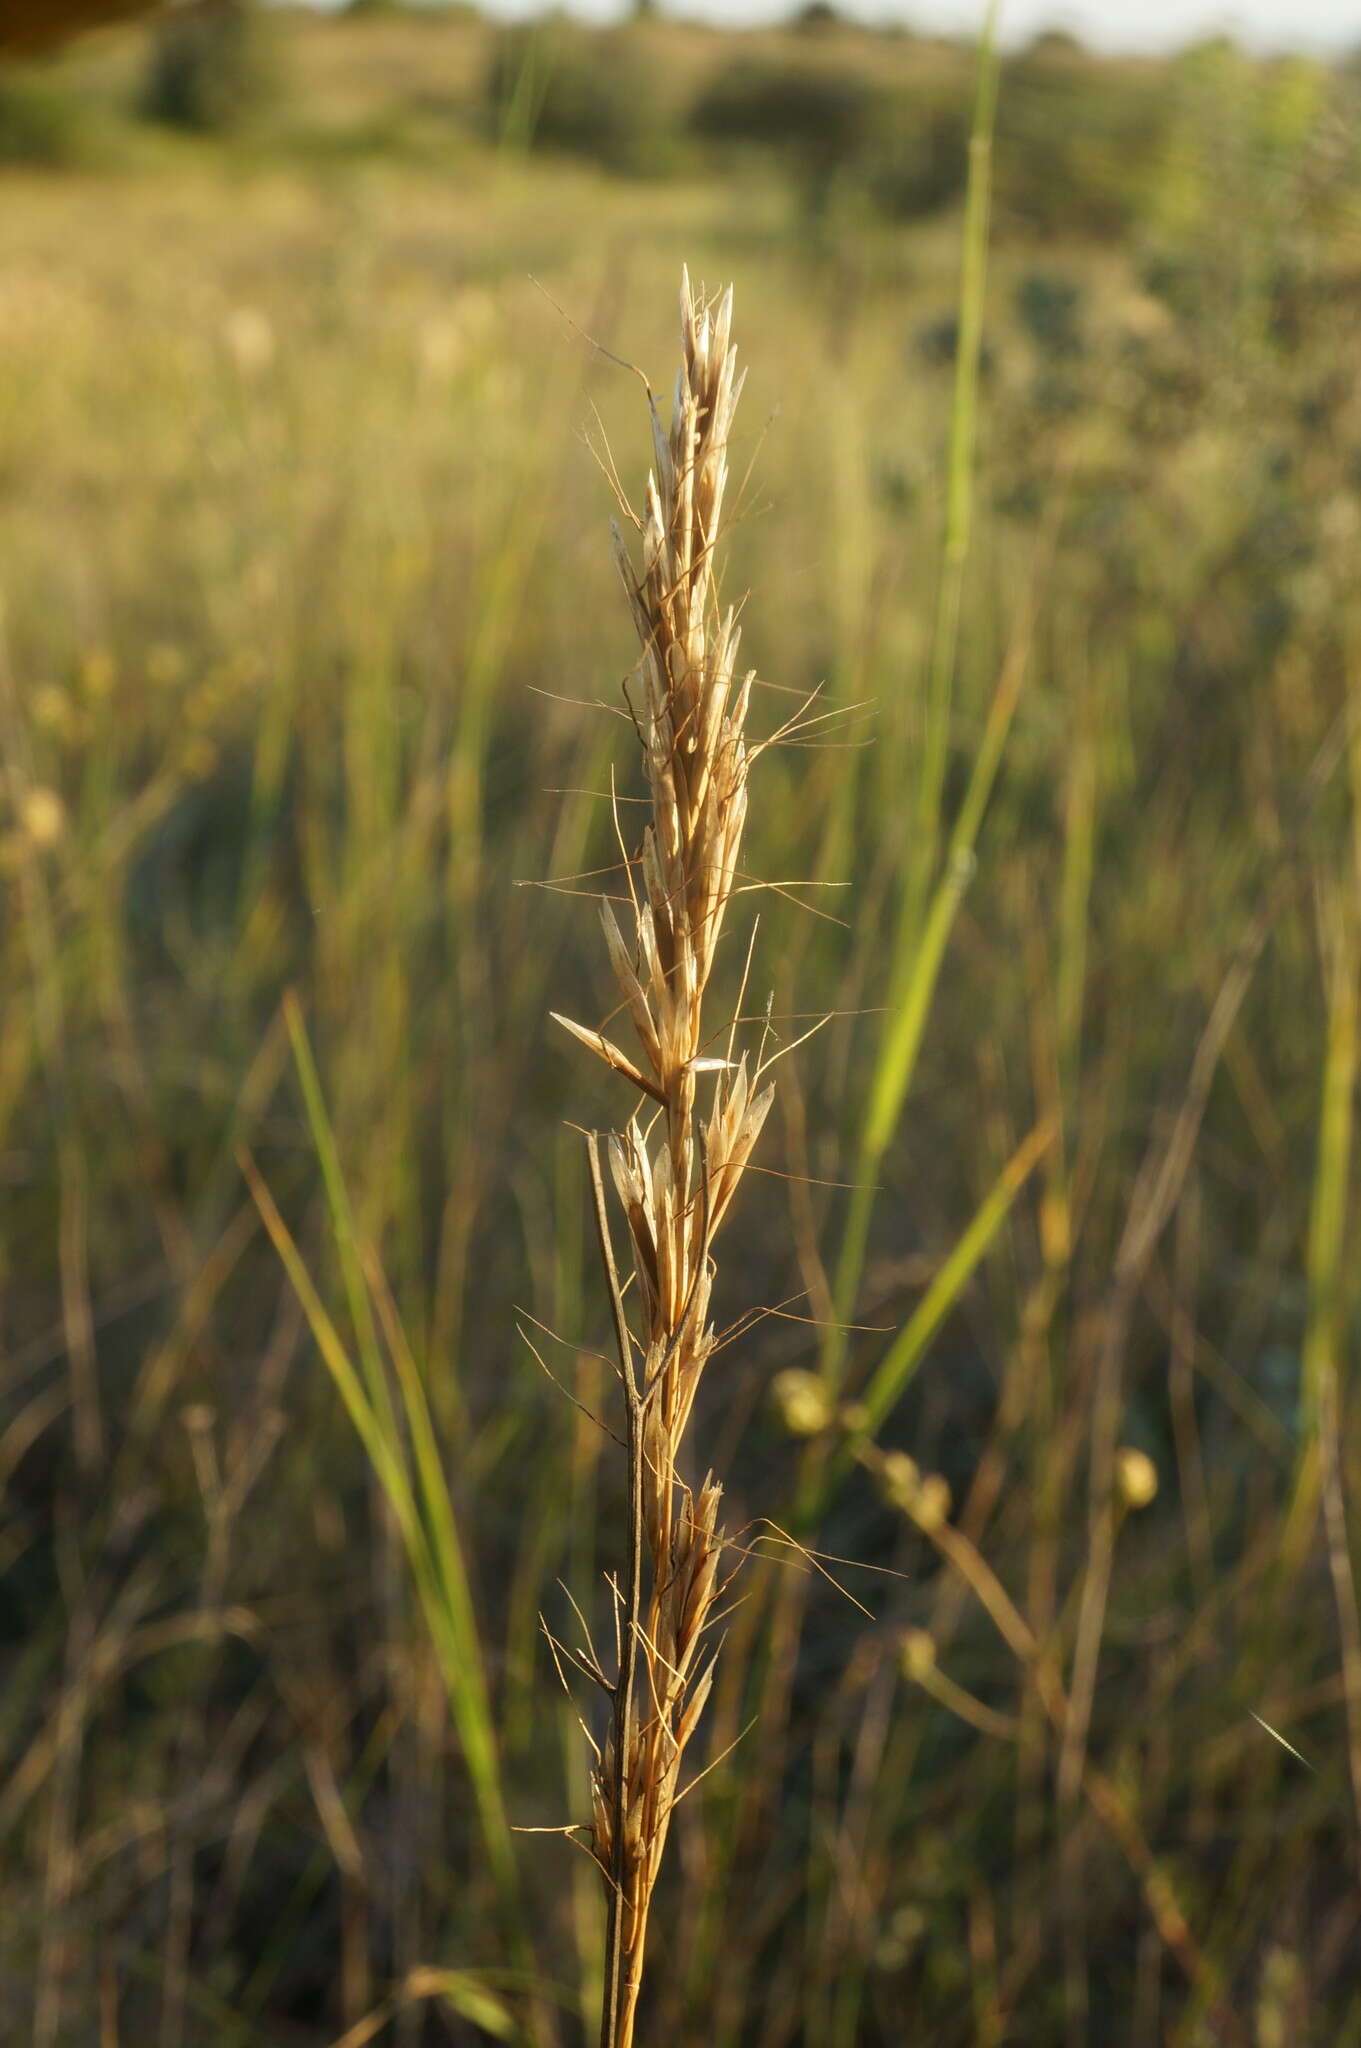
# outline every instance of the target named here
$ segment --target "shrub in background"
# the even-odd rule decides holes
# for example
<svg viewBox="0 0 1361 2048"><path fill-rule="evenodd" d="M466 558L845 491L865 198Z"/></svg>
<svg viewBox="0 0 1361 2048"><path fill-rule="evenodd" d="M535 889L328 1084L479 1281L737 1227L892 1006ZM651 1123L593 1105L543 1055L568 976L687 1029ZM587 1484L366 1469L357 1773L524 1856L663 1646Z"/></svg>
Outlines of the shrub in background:
<svg viewBox="0 0 1361 2048"><path fill-rule="evenodd" d="M693 103L690 130L709 146L765 150L780 159L802 188L811 210L821 212L835 187L857 186L887 215L900 219L931 212L962 192L967 164L968 104L963 92L956 101L883 86L866 68L822 63L818 66L752 57L724 67L710 78Z"/></svg>
<svg viewBox="0 0 1361 2048"><path fill-rule="evenodd" d="M1170 306L1198 344L1206 332L1235 331L1234 354L1300 345L1317 314L1319 288L1332 292L1354 263L1339 252L1355 248L1355 223L1361 213L1361 97L1346 72L1300 57L1262 65L1222 39L1185 51L1168 67L1169 137L1138 252L1145 286Z"/></svg>
<svg viewBox="0 0 1361 2048"><path fill-rule="evenodd" d="M1045 236L1078 234L1100 239L1119 239L1147 214L1166 151L1171 119L1165 80L1155 69L1102 63L1046 39L1015 59L1005 70L999 102L996 141L996 204L1001 223Z"/></svg>
<svg viewBox="0 0 1361 2048"><path fill-rule="evenodd" d="M251 0L190 0L187 4L172 10L156 31L142 97L142 110L149 118L178 128L210 134L247 126L278 95L279 79L274 42Z"/></svg>
<svg viewBox="0 0 1361 2048"><path fill-rule="evenodd" d="M795 33L816 35L828 33L844 26L846 20L829 0L807 0L807 4L800 6L791 17L789 25Z"/></svg>
<svg viewBox="0 0 1361 2048"><path fill-rule="evenodd" d="M812 185L828 181L866 159L877 124L880 96L872 80L861 71L824 64L815 67L752 56L721 67L702 89L691 110L690 129L708 144L757 147L780 154L799 177Z"/></svg>
<svg viewBox="0 0 1361 2048"><path fill-rule="evenodd" d="M906 220L926 216L962 197L967 175L970 114L967 92L962 89L951 96L943 94L929 99L899 92L886 102L882 137L867 168L867 186L878 210L892 220Z"/></svg>
<svg viewBox="0 0 1361 2048"><path fill-rule="evenodd" d="M1022 327L1043 354L1056 358L1071 358L1082 351L1081 320L1083 290L1075 279L1051 271L1038 269L1026 272L1018 282L1015 295L1016 311Z"/></svg>
<svg viewBox="0 0 1361 2048"><path fill-rule="evenodd" d="M506 28L494 42L486 96L497 133L506 145L575 155L617 171L652 175L669 167L675 156L675 133L662 100L656 68L628 28L593 32L557 18Z"/></svg>

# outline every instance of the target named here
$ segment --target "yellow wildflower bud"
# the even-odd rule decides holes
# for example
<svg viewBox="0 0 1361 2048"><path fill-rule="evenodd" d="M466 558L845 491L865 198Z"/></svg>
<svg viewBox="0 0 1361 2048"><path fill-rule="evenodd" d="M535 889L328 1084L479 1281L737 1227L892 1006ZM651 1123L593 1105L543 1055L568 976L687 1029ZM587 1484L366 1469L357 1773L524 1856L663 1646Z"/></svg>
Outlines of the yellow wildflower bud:
<svg viewBox="0 0 1361 2048"><path fill-rule="evenodd" d="M901 1668L905 1677L919 1681L929 1674L934 1668L936 1660L936 1647L933 1638L927 1630L913 1627L905 1630L901 1647Z"/></svg>
<svg viewBox="0 0 1361 2048"><path fill-rule="evenodd" d="M923 1532L930 1533L941 1527L948 1518L952 1503L951 1491L947 1481L941 1475L928 1475L922 1482L911 1512Z"/></svg>
<svg viewBox="0 0 1361 2048"><path fill-rule="evenodd" d="M31 845L40 850L50 849L59 842L64 833L66 819L64 806L58 794L47 787L37 787L28 791L21 801L19 808L20 824Z"/></svg>
<svg viewBox="0 0 1361 2048"><path fill-rule="evenodd" d="M1154 1498L1158 1489L1158 1474L1153 1461L1140 1449L1130 1446L1122 1446L1116 1454L1116 1482L1121 1498L1127 1507L1137 1510L1147 1506Z"/></svg>
<svg viewBox="0 0 1361 2048"><path fill-rule="evenodd" d="M772 1394L787 1430L795 1436L813 1436L825 1428L831 1417L831 1406L821 1381L812 1373L792 1367L778 1374L772 1384Z"/></svg>

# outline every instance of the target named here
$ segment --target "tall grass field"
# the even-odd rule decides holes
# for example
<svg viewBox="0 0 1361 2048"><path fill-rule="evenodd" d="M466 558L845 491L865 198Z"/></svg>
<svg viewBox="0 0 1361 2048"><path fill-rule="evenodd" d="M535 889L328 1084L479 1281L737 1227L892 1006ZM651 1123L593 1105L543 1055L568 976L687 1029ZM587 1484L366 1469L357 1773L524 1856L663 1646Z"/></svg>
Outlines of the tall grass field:
<svg viewBox="0 0 1361 2048"><path fill-rule="evenodd" d="M609 30L371 3L329 17L218 1L0 65L0 2039L42 2048L577 2048L1342 2048L1361 2043L1361 1636L1357 1590L1361 1232L1361 70L1208 44L1157 60L1096 59L1061 34L1015 50L856 27L819 4L782 29L720 33L643 11ZM727 319L746 382L729 416Z"/></svg>

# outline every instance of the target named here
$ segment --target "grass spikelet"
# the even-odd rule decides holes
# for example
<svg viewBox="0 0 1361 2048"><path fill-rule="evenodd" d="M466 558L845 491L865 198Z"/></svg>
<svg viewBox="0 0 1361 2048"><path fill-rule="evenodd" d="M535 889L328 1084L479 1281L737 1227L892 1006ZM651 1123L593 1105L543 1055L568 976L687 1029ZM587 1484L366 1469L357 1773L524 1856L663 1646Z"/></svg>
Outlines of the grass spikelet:
<svg viewBox="0 0 1361 2048"><path fill-rule="evenodd" d="M732 291L710 301L684 277L681 297L682 360L669 434L652 406L655 467L646 492L640 575L617 528L614 551L641 645L641 701L634 705L649 807L635 869L641 878L631 946L608 904L603 919L612 975L642 1052L637 1062L592 1029L557 1020L659 1106L645 1129L635 1116L608 1144L611 1177L626 1226L634 1279L632 1325L615 1265L596 1140L588 1141L597 1221L612 1301L628 1429L629 1554L620 1584L620 1668L612 1693L612 1726L593 1789L592 1847L607 1888L608 1928L601 2048L627 2048L634 2036L649 1913L687 1747L713 1680L705 1635L725 1583L722 1489L711 1473L696 1490L680 1477L679 1462L700 1379L718 1338L709 1317L714 1240L769 1111L774 1089L757 1089L745 1057L734 1063L702 1056L706 993L739 862L751 758L745 727L752 677L738 675L735 616L718 603L716 576L732 418L742 384L730 338Z"/></svg>

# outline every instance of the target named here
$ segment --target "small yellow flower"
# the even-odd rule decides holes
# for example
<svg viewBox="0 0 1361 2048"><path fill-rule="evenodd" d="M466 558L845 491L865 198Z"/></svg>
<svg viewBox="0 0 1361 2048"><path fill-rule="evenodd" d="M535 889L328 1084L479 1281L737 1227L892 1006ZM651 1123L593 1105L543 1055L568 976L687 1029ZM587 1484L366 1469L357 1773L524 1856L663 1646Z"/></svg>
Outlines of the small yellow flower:
<svg viewBox="0 0 1361 2048"><path fill-rule="evenodd" d="M920 1469L909 1455L899 1450L885 1453L879 1467L879 1478L885 1498L893 1505L907 1512L914 1512L921 1481Z"/></svg>
<svg viewBox="0 0 1361 2048"><path fill-rule="evenodd" d="M947 1521L952 1505L951 1491L947 1481L941 1475L929 1475L922 1481L912 1511L914 1519L924 1532L930 1533L940 1528Z"/></svg>
<svg viewBox="0 0 1361 2048"><path fill-rule="evenodd" d="M786 1428L793 1436L814 1436L827 1426L831 1414L830 1402L820 1380L812 1373L792 1368L779 1373L772 1384L772 1393Z"/></svg>
<svg viewBox="0 0 1361 2048"><path fill-rule="evenodd" d="M911 1680L921 1680L933 1670L936 1662L936 1648L933 1637L924 1629L914 1627L905 1630L901 1647L901 1668L904 1675Z"/></svg>
<svg viewBox="0 0 1361 2048"><path fill-rule="evenodd" d="M1116 1454L1116 1482L1121 1498L1127 1507L1137 1510L1147 1506L1155 1497L1158 1490L1158 1473L1153 1461L1143 1451L1131 1446L1122 1446Z"/></svg>
<svg viewBox="0 0 1361 2048"><path fill-rule="evenodd" d="M31 846L40 850L47 850L55 846L63 836L66 820L65 808L56 792L46 787L34 787L24 796L19 807L20 824Z"/></svg>

